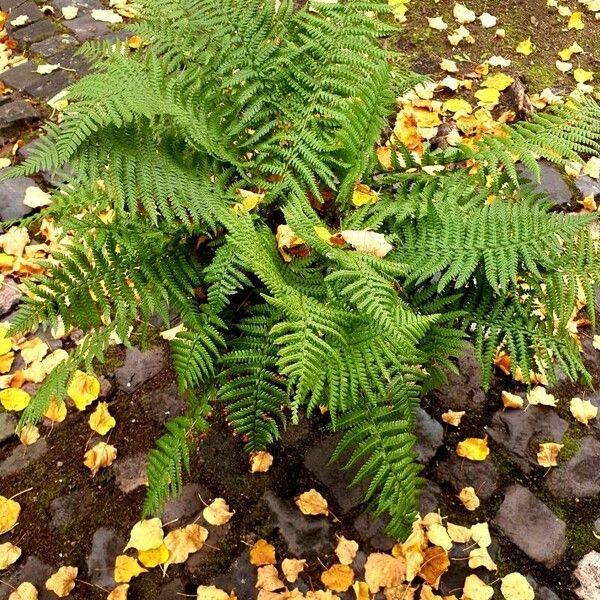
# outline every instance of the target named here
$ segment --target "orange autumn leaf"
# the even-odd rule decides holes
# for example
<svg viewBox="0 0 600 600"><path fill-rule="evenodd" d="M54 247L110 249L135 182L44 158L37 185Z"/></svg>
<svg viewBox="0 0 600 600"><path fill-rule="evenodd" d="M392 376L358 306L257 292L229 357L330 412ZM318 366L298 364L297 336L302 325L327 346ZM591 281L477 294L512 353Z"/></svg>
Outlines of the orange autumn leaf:
<svg viewBox="0 0 600 600"><path fill-rule="evenodd" d="M250 550L250 561L252 565L259 566L276 564L275 547L263 539L259 539Z"/></svg>
<svg viewBox="0 0 600 600"><path fill-rule="evenodd" d="M321 574L321 582L329 589L336 592L345 592L350 588L354 581L354 572L350 566L341 564L334 564L326 571Z"/></svg>

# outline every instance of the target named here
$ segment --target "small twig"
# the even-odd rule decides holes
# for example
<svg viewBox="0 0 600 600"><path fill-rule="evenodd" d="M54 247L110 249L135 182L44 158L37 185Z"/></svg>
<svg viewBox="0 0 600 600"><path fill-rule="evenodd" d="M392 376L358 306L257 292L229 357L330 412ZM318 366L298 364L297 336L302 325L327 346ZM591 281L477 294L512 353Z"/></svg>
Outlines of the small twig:
<svg viewBox="0 0 600 600"><path fill-rule="evenodd" d="M17 497L33 490L35 488L31 487L19 492L18 492L9 498L11 500L12 500Z"/></svg>

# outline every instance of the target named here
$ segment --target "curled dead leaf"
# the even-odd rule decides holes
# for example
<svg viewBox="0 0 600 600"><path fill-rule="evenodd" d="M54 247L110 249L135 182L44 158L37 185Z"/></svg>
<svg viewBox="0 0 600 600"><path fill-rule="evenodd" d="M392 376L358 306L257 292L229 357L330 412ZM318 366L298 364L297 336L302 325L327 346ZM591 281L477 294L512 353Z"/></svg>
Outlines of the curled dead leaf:
<svg viewBox="0 0 600 600"><path fill-rule="evenodd" d="M117 456L117 448L104 442L100 442L84 454L84 465L90 469L92 473L92 477L96 475L100 468L105 468L112 465Z"/></svg>
<svg viewBox="0 0 600 600"><path fill-rule="evenodd" d="M259 451L255 452L252 452L249 457L250 467L250 473L262 473L267 472L273 463L273 456L269 452L265 451Z"/></svg>
<svg viewBox="0 0 600 600"><path fill-rule="evenodd" d="M480 505L480 500L477 495L473 487L468 486L464 488L459 492L458 496L461 501L466 509L472 511L476 510Z"/></svg>
<svg viewBox="0 0 600 600"><path fill-rule="evenodd" d="M343 536L339 538L335 551L339 561L343 565L350 565L354 560L356 556L359 546L357 542L352 540L348 540Z"/></svg>
<svg viewBox="0 0 600 600"><path fill-rule="evenodd" d="M329 514L327 501L319 492L314 489L312 489L299 495L296 499L296 504L303 514L315 516L322 515L326 516Z"/></svg>
<svg viewBox="0 0 600 600"><path fill-rule="evenodd" d="M458 427L460 424L462 419L466 413L465 411L458 411L448 410L441 415L442 420L446 423L453 426Z"/></svg>
<svg viewBox="0 0 600 600"><path fill-rule="evenodd" d="M305 569L306 564L306 560L302 559L291 559L287 558L282 561L281 565L282 571L286 580L291 583L295 582L298 578L299 573Z"/></svg>
<svg viewBox="0 0 600 600"><path fill-rule="evenodd" d="M547 443L540 443L538 448L537 457L537 461L540 466L548 467L558 466L557 459L560 451L565 445L549 442Z"/></svg>
<svg viewBox="0 0 600 600"><path fill-rule="evenodd" d="M203 513L204 518L210 525L220 526L226 524L234 514L234 512L229 511L229 507L223 498L216 498L211 504L204 508Z"/></svg>

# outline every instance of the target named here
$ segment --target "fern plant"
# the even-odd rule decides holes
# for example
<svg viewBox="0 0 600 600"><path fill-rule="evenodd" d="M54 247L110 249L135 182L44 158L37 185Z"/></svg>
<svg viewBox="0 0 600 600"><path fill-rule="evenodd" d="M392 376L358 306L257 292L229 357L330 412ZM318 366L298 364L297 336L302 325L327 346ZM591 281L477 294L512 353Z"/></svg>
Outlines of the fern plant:
<svg viewBox="0 0 600 600"><path fill-rule="evenodd" d="M591 308L599 269L598 244L589 225L597 217L551 213L548 202L519 179L515 156L536 174L538 159L578 161L600 149L600 108L592 100L570 103L469 146L425 151L420 161L400 145L393 147L391 172L379 165L374 152L394 110L395 98L420 80L397 69L397 56L379 42L391 33L388 5L377 0L313 1L295 12L290 0L143 0L143 17L136 27L144 45L134 52L125 45L91 44L84 51L95 69L71 88L61 125L50 125L29 158L12 171L11 176L70 167L70 180L54 194L54 202L26 224L32 228L45 216L72 233L73 242L57 252L45 275L29 280L30 290L12 325L23 334L42 326L80 327L88 334L68 360L56 367L21 417L21 426L38 420L53 398L62 399L73 370L102 360L114 333L127 345L131 326L158 314L168 327L170 311L177 311L184 328L170 344L180 389L191 397L189 413L171 422L149 458L146 514L159 514L166 499L178 492L197 432L205 431L208 406L221 405L250 452L275 442L286 425L325 406L333 429L345 432L333 457L355 472L354 481L368 481L365 502L378 514L390 514L388 533L402 538L411 526L422 481L413 450L415 411L423 394L441 383L467 337L472 337L489 386L494 356L500 346L510 354L513 374L543 371L552 382L555 364L570 377L590 381L567 325L582 292ZM383 257L356 250L335 236L342 224L346 230L381 233L393 249ZM379 190L379 202L356 208L350 201L359 182ZM282 256L277 242L283 231L293 232L300 253ZM420 165L440 165L433 175Z"/></svg>

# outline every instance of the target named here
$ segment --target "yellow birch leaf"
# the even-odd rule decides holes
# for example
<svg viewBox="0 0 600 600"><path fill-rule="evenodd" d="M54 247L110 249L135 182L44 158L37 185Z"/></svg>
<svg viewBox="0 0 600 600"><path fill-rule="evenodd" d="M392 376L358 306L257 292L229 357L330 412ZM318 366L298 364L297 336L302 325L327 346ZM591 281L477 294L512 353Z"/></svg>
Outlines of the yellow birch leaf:
<svg viewBox="0 0 600 600"><path fill-rule="evenodd" d="M78 369L74 374L68 387L67 394L73 401L78 410L82 411L91 403L98 398L100 391L100 384L97 378Z"/></svg>
<svg viewBox="0 0 600 600"><path fill-rule="evenodd" d="M314 226L314 230L318 237L327 243L331 245L331 239L332 235L326 227L320 226Z"/></svg>
<svg viewBox="0 0 600 600"><path fill-rule="evenodd" d="M108 23L114 24L123 22L123 18L118 14L111 10L101 9L94 9L91 13L92 18L95 20Z"/></svg>
<svg viewBox="0 0 600 600"><path fill-rule="evenodd" d="M490 452L487 442L487 435L484 439L476 438L467 438L457 444L456 451L458 456L474 461L482 461L486 459Z"/></svg>
<svg viewBox="0 0 600 600"><path fill-rule="evenodd" d="M428 22L428 26L433 29L439 31L443 31L448 29L448 25L440 15L436 17L427 17Z"/></svg>
<svg viewBox="0 0 600 600"><path fill-rule="evenodd" d="M19 503L13 500L0 495L0 535L1 535L11 530L16 524L20 514L21 508Z"/></svg>
<svg viewBox="0 0 600 600"><path fill-rule="evenodd" d="M363 581L357 581L353 584L352 588L355 594L357 600L371 600L371 597L367 583Z"/></svg>
<svg viewBox="0 0 600 600"><path fill-rule="evenodd" d="M0 402L5 409L9 411L20 411L27 407L31 400L31 396L26 391L16 388L10 388L0 391Z"/></svg>
<svg viewBox="0 0 600 600"><path fill-rule="evenodd" d="M481 84L482 87L487 88L495 89L500 91L504 90L514 83L514 78L510 76L503 73L497 73L493 75L486 78Z"/></svg>
<svg viewBox="0 0 600 600"><path fill-rule="evenodd" d="M441 415L442 420L446 423L453 426L458 427L462 419L466 413L463 411L457 411L449 410Z"/></svg>
<svg viewBox="0 0 600 600"><path fill-rule="evenodd" d="M341 564L334 564L327 570L321 574L321 582L329 589L336 592L345 592L350 588L354 581L354 573L350 566Z"/></svg>
<svg viewBox="0 0 600 600"><path fill-rule="evenodd" d="M584 400L578 397L573 397L570 402L570 411L574 418L581 423L589 426L589 421L595 419L598 414L598 408L592 404L589 400Z"/></svg>
<svg viewBox="0 0 600 600"><path fill-rule="evenodd" d="M11 370L14 360L14 356L15 356L14 352L9 352L0 356L0 373L3 374L7 373Z"/></svg>
<svg viewBox="0 0 600 600"><path fill-rule="evenodd" d="M276 564L275 547L263 539L259 539L250 550L250 561L252 565L259 566Z"/></svg>
<svg viewBox="0 0 600 600"><path fill-rule="evenodd" d="M396 558L387 554L381 553L371 553L367 558L364 569L365 580L371 593L376 593L382 588L399 586L404 580L406 569L406 562L400 557Z"/></svg>
<svg viewBox="0 0 600 600"><path fill-rule="evenodd" d="M21 549L11 543L8 542L0 544L0 570L6 569L17 561L21 555Z"/></svg>
<svg viewBox="0 0 600 600"><path fill-rule="evenodd" d="M340 537L337 545L335 551L339 561L343 565L350 565L354 560L356 556L359 546L356 541L347 539L344 536Z"/></svg>
<svg viewBox="0 0 600 600"><path fill-rule="evenodd" d="M514 572L507 575L501 579L501 592L506 600L535 600L535 595L534 590L527 580L521 573Z"/></svg>
<svg viewBox="0 0 600 600"><path fill-rule="evenodd" d="M558 400L551 394L547 393L546 388L542 386L536 386L528 393L527 398L530 405L543 405L547 406L556 407Z"/></svg>
<svg viewBox="0 0 600 600"><path fill-rule="evenodd" d="M424 584L421 589L420 594L419 600L444 600L442 597L434 593L430 585Z"/></svg>
<svg viewBox="0 0 600 600"><path fill-rule="evenodd" d="M491 600L494 594L494 589L481 580L477 575L471 574L465 580L463 591L463 598L470 600Z"/></svg>
<svg viewBox="0 0 600 600"><path fill-rule="evenodd" d="M256 208L263 200L266 194L243 189L237 189L236 194L241 198L241 202L234 205L233 209L236 214L240 214L248 212Z"/></svg>
<svg viewBox="0 0 600 600"><path fill-rule="evenodd" d="M558 466L557 459L560 451L565 445L549 442L547 443L540 443L537 454L537 461L540 466L549 467Z"/></svg>
<svg viewBox="0 0 600 600"><path fill-rule="evenodd" d="M593 338L593 346L596 350L600 350L600 335L594 335Z"/></svg>
<svg viewBox="0 0 600 600"><path fill-rule="evenodd" d="M64 19L67 20L71 20L77 17L79 11L79 7L75 6L66 6L61 9L62 14Z"/></svg>
<svg viewBox="0 0 600 600"><path fill-rule="evenodd" d="M443 103L443 109L448 112L457 113L468 115L472 113L473 109L472 105L467 101L463 99L457 98L453 98Z"/></svg>
<svg viewBox="0 0 600 600"><path fill-rule="evenodd" d="M327 501L321 494L314 489L312 489L299 495L296 499L296 504L302 513L306 515L310 515L314 516L321 515L327 516L329 514Z"/></svg>
<svg viewBox="0 0 600 600"><path fill-rule="evenodd" d="M254 587L268 592L272 592L285 587L283 582L279 577L277 570L274 565L266 565L264 566L260 566L257 571L257 581Z"/></svg>
<svg viewBox="0 0 600 600"><path fill-rule="evenodd" d="M234 512L229 511L229 507L223 498L216 498L212 503L203 509L203 517L210 525L220 526L225 524L230 520L234 513Z"/></svg>
<svg viewBox="0 0 600 600"><path fill-rule="evenodd" d="M584 29L583 14L580 10L572 13L569 19L568 25L568 29L580 30Z"/></svg>
<svg viewBox="0 0 600 600"><path fill-rule="evenodd" d="M38 594L37 590L33 584L29 582L23 582L9 595L8 600L38 600Z"/></svg>
<svg viewBox="0 0 600 600"><path fill-rule="evenodd" d="M479 100L478 104L486 108L492 108L498 104L500 96L500 91L496 89L492 88L481 88L474 93L474 96Z"/></svg>
<svg viewBox="0 0 600 600"><path fill-rule="evenodd" d="M104 468L112 465L117 455L117 449L113 446L104 442L99 442L91 449L84 454L84 465L92 471L92 476L95 476L100 468Z"/></svg>
<svg viewBox="0 0 600 600"><path fill-rule="evenodd" d="M55 593L59 597L63 598L68 596L75 586L75 581L79 570L75 567L69 566L62 566L45 582L46 589Z"/></svg>
<svg viewBox="0 0 600 600"><path fill-rule="evenodd" d="M91 429L101 435L105 435L109 431L116 425L116 421L113 416L110 415L108 408L108 404L105 402L99 402L94 411L89 417L88 422Z"/></svg>
<svg viewBox="0 0 600 600"><path fill-rule="evenodd" d="M28 446L33 444L38 441L40 437L40 433L38 427L34 425L26 425L19 431L18 435L20 440L23 445Z"/></svg>
<svg viewBox="0 0 600 600"><path fill-rule="evenodd" d="M593 80L594 76L593 71L589 71L582 68L576 68L573 73L575 80L579 83L584 83Z"/></svg>
<svg viewBox="0 0 600 600"><path fill-rule="evenodd" d="M50 421L58 423L64 421L67 415L67 409L66 404L64 401L59 404L56 399L53 397L47 410L44 414L44 417L49 419Z"/></svg>
<svg viewBox="0 0 600 600"><path fill-rule="evenodd" d="M282 561L281 566L282 571L286 580L291 583L295 582L298 578L299 573L305 569L306 564L306 560L302 559L291 559L287 558Z"/></svg>
<svg viewBox="0 0 600 600"><path fill-rule="evenodd" d="M487 522L477 523L471 526L471 532L473 541L481 547L486 547L490 546L491 542L491 537L489 531L489 526Z"/></svg>
<svg viewBox="0 0 600 600"><path fill-rule="evenodd" d="M520 42L518 44L516 47L516 52L521 54L525 56L529 56L534 52L535 48L534 44L532 43L531 38L527 38L527 39Z"/></svg>
<svg viewBox="0 0 600 600"><path fill-rule="evenodd" d="M371 231L363 230L343 230L341 233L343 239L357 251L381 258L385 257L393 248L391 244L387 242L383 234Z"/></svg>
<svg viewBox="0 0 600 600"><path fill-rule="evenodd" d="M262 473L267 472L273 463L273 456L269 452L265 451L257 451L251 453L249 457L250 467L250 473Z"/></svg>
<svg viewBox="0 0 600 600"><path fill-rule="evenodd" d="M141 566L135 558L125 555L116 556L114 572L114 579L116 583L128 583L134 578L140 575L140 574L148 571Z"/></svg>
<svg viewBox="0 0 600 600"><path fill-rule="evenodd" d="M367 185L359 183L354 186L352 198L352 202L354 206L359 207L368 204L373 204L379 201L379 194L373 190Z"/></svg>
<svg viewBox="0 0 600 600"><path fill-rule="evenodd" d="M487 548L476 548L470 551L468 564L470 569L475 569L479 567L484 567L490 571L497 571L497 565L492 559L488 552Z"/></svg>
<svg viewBox="0 0 600 600"><path fill-rule="evenodd" d="M129 587L130 587L128 583L124 583L119 585L113 589L107 597L107 600L127 600Z"/></svg>
<svg viewBox="0 0 600 600"><path fill-rule="evenodd" d="M164 536L162 521L158 518L139 520L133 527L131 531L129 540L124 550L131 548L141 551L146 551L159 548L163 544Z"/></svg>
<svg viewBox="0 0 600 600"><path fill-rule="evenodd" d="M172 564L180 564L185 562L191 553L199 551L203 546L208 536L208 530L201 526L195 523L169 532L164 538L164 542L169 552L169 557L164 566L164 571Z"/></svg>
<svg viewBox="0 0 600 600"><path fill-rule="evenodd" d="M196 592L197 593L196 600L236 600L237 597L233 594L228 594L224 591L214 586L209 586L199 585Z"/></svg>
<svg viewBox="0 0 600 600"><path fill-rule="evenodd" d="M138 560L144 567L153 568L166 562L169 557L169 552L164 542L157 548L144 551L138 551Z"/></svg>
<svg viewBox="0 0 600 600"><path fill-rule="evenodd" d="M476 510L480 505L480 501L473 487L468 486L463 488L459 493L458 496L461 501L466 509L470 511Z"/></svg>
<svg viewBox="0 0 600 600"><path fill-rule="evenodd" d="M455 524L448 522L447 527L448 534L451 540L456 543L466 543L470 541L472 537L472 533L470 528L465 527Z"/></svg>
<svg viewBox="0 0 600 600"><path fill-rule="evenodd" d="M431 543L442 548L447 551L451 549L453 545L452 541L446 529L443 525L434 523L427 528L427 537Z"/></svg>
<svg viewBox="0 0 600 600"><path fill-rule="evenodd" d="M524 404L524 400L519 396L506 391L502 391L501 396L502 401L504 408L522 409Z"/></svg>
<svg viewBox="0 0 600 600"><path fill-rule="evenodd" d="M474 22L476 19L476 14L473 10L469 9L463 4L459 3L455 3L453 10L453 15L456 21L460 24L465 24Z"/></svg>

